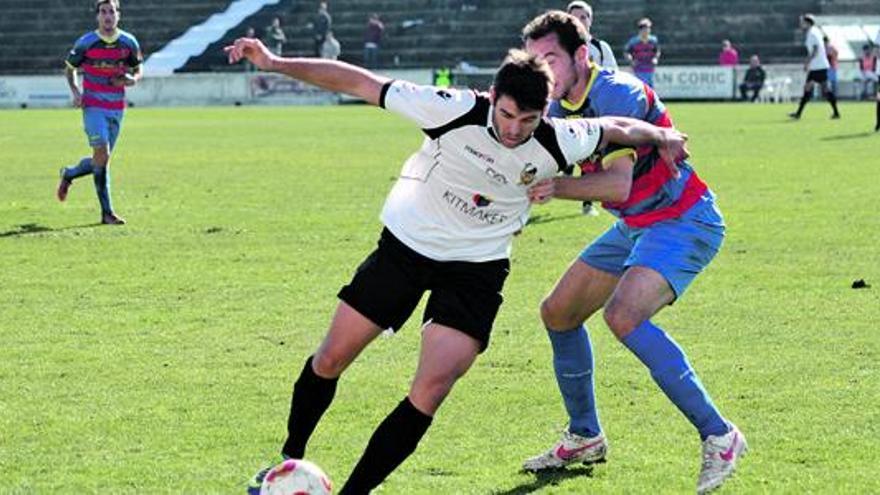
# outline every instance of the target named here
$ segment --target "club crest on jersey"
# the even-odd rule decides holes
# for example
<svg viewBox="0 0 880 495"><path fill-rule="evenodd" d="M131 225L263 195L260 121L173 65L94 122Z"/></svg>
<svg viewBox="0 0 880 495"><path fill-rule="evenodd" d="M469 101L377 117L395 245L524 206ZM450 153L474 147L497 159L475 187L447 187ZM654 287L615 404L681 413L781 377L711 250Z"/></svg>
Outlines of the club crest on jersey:
<svg viewBox="0 0 880 495"><path fill-rule="evenodd" d="M537 174L537 167L530 163L526 163L520 175L520 184L525 185L531 184L534 180Z"/></svg>

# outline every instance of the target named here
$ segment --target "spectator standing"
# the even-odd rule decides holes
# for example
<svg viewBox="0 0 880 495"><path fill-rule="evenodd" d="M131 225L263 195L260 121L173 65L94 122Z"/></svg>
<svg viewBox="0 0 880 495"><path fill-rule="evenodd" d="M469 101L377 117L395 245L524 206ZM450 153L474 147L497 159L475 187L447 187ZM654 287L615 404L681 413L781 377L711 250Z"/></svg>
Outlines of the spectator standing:
<svg viewBox="0 0 880 495"><path fill-rule="evenodd" d="M377 13L372 13L369 17L366 27L364 37L364 66L368 68L373 68L378 67L381 42L384 31L384 25Z"/></svg>
<svg viewBox="0 0 880 495"><path fill-rule="evenodd" d="M828 36L824 34L823 40L829 65L828 74L828 82L832 92L837 95L838 81L838 71L839 61L838 63L839 54L837 49L831 42Z"/></svg>
<svg viewBox="0 0 880 495"><path fill-rule="evenodd" d="M332 31L328 31L327 35L321 49L321 58L335 60L338 58L341 53L341 46L339 42L334 36Z"/></svg>
<svg viewBox="0 0 880 495"><path fill-rule="evenodd" d="M332 27L332 18L329 13L326 2L319 2L318 10L312 23L315 56L321 57L321 51L326 38Z"/></svg>
<svg viewBox="0 0 880 495"><path fill-rule="evenodd" d="M613 70L618 70L618 65L616 59L609 44L603 40L591 36L591 29L594 13L591 5L586 2L580 0L576 0L569 3L567 7L567 12L577 18L585 27L587 32L590 36L589 48L590 59L600 66L606 68Z"/></svg>
<svg viewBox="0 0 880 495"><path fill-rule="evenodd" d="M286 36L281 26L281 22L279 17L275 17L270 25L265 28L265 37L266 45L269 46L274 53L280 56L283 52L283 47L287 40Z"/></svg>
<svg viewBox="0 0 880 495"><path fill-rule="evenodd" d="M867 99L872 92L873 86L877 84L878 78L876 70L877 64L877 58L870 44L865 44L862 48L862 53L859 59L859 67L861 78L862 86L860 95L860 99Z"/></svg>
<svg viewBox="0 0 880 495"><path fill-rule="evenodd" d="M634 72L636 76L650 87L653 88L653 76L661 55L661 51L659 41L657 37L651 34L652 24L650 18L642 18L637 24L638 30L638 34L630 39L625 47L625 53L627 60L631 63Z"/></svg>
<svg viewBox="0 0 880 495"><path fill-rule="evenodd" d="M739 55L737 50L733 46L729 39L722 40L722 49L718 58L718 62L720 66L729 67L735 66L739 64Z"/></svg>
<svg viewBox="0 0 880 495"><path fill-rule="evenodd" d="M758 54L753 54L750 59L750 65L745 74L743 82L739 86L740 92L743 100L747 100L747 92L752 90L752 96L750 101L754 102L757 99L766 79L766 73L761 65Z"/></svg>

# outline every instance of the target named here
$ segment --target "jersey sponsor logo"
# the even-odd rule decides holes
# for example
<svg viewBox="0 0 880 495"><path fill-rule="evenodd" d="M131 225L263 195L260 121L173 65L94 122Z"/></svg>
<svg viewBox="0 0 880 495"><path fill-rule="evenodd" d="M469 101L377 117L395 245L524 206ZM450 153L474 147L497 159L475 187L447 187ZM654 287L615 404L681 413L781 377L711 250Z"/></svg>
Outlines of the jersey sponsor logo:
<svg viewBox="0 0 880 495"><path fill-rule="evenodd" d="M531 184L534 180L537 174L537 167L530 163L526 163L520 175L520 184L525 185Z"/></svg>
<svg viewBox="0 0 880 495"><path fill-rule="evenodd" d="M495 163L495 159L493 157L475 149L469 145L465 144L465 150L471 154L482 160L486 161L486 162L491 164Z"/></svg>
<svg viewBox="0 0 880 495"><path fill-rule="evenodd" d="M447 190L443 194L442 198L446 202L455 210L467 216L489 225L493 225L501 223L507 220L507 216L499 212L486 209L493 201L491 198L478 193L473 195L470 201L460 197L451 191Z"/></svg>
<svg viewBox="0 0 880 495"><path fill-rule="evenodd" d="M451 93L445 90L438 90L436 93L439 97L445 100L449 100L453 97Z"/></svg>
<svg viewBox="0 0 880 495"><path fill-rule="evenodd" d="M486 175L492 180L498 183L503 185L507 185L508 181L506 177L501 173L497 171L490 166L485 169Z"/></svg>
<svg viewBox="0 0 880 495"><path fill-rule="evenodd" d="M493 201L492 199L481 194L477 193L472 198L475 205L479 207L485 207L491 204Z"/></svg>

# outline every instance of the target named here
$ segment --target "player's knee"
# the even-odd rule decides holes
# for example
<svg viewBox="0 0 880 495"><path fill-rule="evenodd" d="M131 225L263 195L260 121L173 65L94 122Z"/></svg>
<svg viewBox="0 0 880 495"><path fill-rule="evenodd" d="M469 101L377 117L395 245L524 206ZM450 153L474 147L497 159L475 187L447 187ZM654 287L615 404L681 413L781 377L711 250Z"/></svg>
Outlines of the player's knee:
<svg viewBox="0 0 880 495"><path fill-rule="evenodd" d="M603 317L607 325L617 338L621 339L633 331L641 322L642 317L622 303L617 303L612 300L606 307L603 314Z"/></svg>
<svg viewBox="0 0 880 495"><path fill-rule="evenodd" d="M556 300L551 297L547 297L542 302L540 306L540 313L543 324L548 329L558 331L562 331L569 330L583 322L578 320L578 315Z"/></svg>
<svg viewBox="0 0 880 495"><path fill-rule="evenodd" d="M327 349L321 349L315 355L313 359L313 367L315 372L320 376L327 378L335 378L341 375L350 363L350 358L345 354L338 351Z"/></svg>
<svg viewBox="0 0 880 495"><path fill-rule="evenodd" d="M414 405L421 411L429 415L433 415L450 392L458 376L451 375L449 376L438 376L428 380L419 380L415 381L410 392L410 398Z"/></svg>
<svg viewBox="0 0 880 495"><path fill-rule="evenodd" d="M92 161L94 166L101 167L105 167L109 164L109 160L110 156L109 151L105 148L99 148L94 150Z"/></svg>

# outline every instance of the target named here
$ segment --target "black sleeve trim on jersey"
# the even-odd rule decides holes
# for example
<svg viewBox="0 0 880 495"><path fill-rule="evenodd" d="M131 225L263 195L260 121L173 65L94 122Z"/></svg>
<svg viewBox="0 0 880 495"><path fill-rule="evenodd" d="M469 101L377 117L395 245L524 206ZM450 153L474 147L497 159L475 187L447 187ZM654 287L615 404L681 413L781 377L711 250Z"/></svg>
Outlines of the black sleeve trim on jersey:
<svg viewBox="0 0 880 495"><path fill-rule="evenodd" d="M379 101L379 106L385 110L385 101L387 93L391 86L396 80L390 80L383 85L380 92Z"/></svg>
<svg viewBox="0 0 880 495"><path fill-rule="evenodd" d="M551 155L557 163L558 171L562 172L568 168L568 164L556 138L555 129L546 119L543 119L534 132L534 137Z"/></svg>
<svg viewBox="0 0 880 495"><path fill-rule="evenodd" d="M603 64L604 66L604 53L603 53L601 44L599 40L595 38L591 38L590 43L598 50L600 58L598 65L602 66Z"/></svg>
<svg viewBox="0 0 880 495"><path fill-rule="evenodd" d="M471 125L483 126L485 127L488 120L490 105L489 98L477 93L474 106L466 113L439 127L428 129L423 129L424 133L434 141L446 133L455 129Z"/></svg>

